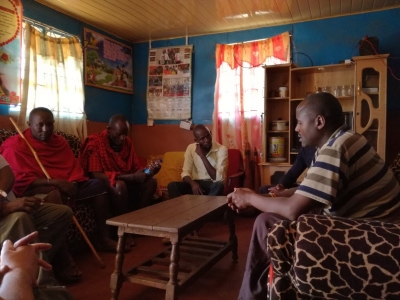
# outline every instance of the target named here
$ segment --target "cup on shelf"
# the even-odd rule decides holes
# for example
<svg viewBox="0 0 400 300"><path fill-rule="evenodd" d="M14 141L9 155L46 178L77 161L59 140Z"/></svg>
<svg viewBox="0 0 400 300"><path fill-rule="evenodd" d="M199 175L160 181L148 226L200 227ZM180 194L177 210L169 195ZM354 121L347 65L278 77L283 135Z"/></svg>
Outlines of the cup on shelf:
<svg viewBox="0 0 400 300"><path fill-rule="evenodd" d="M339 90L337 86L333 86L332 95L336 97L340 96L339 95Z"/></svg>
<svg viewBox="0 0 400 300"><path fill-rule="evenodd" d="M340 91L339 95L342 96L347 96L347 90L345 85L342 85L340 89Z"/></svg>
<svg viewBox="0 0 400 300"><path fill-rule="evenodd" d="M347 91L347 96L353 96L354 94L354 85L349 85Z"/></svg>
<svg viewBox="0 0 400 300"><path fill-rule="evenodd" d="M331 88L329 87L331 86L323 86L322 88L322 92L330 93Z"/></svg>
<svg viewBox="0 0 400 300"><path fill-rule="evenodd" d="M283 97L281 98L287 97L287 92L288 88L283 86L281 87L279 87L279 97Z"/></svg>

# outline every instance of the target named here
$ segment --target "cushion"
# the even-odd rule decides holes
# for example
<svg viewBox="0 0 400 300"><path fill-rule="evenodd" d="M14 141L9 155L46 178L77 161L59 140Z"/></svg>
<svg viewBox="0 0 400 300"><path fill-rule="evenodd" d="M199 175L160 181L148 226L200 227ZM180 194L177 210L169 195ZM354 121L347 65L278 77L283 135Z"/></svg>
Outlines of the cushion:
<svg viewBox="0 0 400 300"><path fill-rule="evenodd" d="M17 131L4 129L0 129L0 145L8 138L12 136L17 134Z"/></svg>
<svg viewBox="0 0 400 300"><path fill-rule="evenodd" d="M158 184L161 189L165 189L170 182L175 181L182 181L181 176L184 160L184 152L166 152L163 156L162 167L159 173L154 176L157 180Z"/></svg>

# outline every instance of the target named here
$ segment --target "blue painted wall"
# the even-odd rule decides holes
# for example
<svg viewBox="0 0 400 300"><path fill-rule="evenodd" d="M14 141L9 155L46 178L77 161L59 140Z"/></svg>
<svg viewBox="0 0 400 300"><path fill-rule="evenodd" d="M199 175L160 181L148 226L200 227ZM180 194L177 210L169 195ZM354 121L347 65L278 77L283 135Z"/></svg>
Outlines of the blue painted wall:
<svg viewBox="0 0 400 300"><path fill-rule="evenodd" d="M85 110L89 121L107 122L112 114L122 113L127 115L127 117L131 118L130 112L132 111L132 95L110 91L89 86L84 86L85 96ZM83 28L86 27L126 44L132 47L132 44L109 34L92 26L86 24L80 21L58 12L38 3L33 0L22 0L24 17L25 16L29 18L46 24L80 37L81 41L83 40ZM0 105L0 115L8 115L8 106L4 105Z"/></svg>
<svg viewBox="0 0 400 300"><path fill-rule="evenodd" d="M188 43L194 45L193 64L192 105L192 117L195 123L212 124L214 89L216 73L215 68L215 44L220 43L228 43L241 42L269 37L285 31L290 31L293 35L293 62L301 66L310 66L312 61L314 65L321 65L334 63L347 58L358 55L358 41L366 35L379 37L379 53L391 53L388 64L399 79L400 75L400 52L400 8L377 12L294 24L243 31L193 37L188 38ZM107 122L111 114L122 113L128 116L134 124L147 124L146 97L147 66L149 42L133 44L134 61L134 94L131 95L85 86L86 103L85 108L89 121ZM32 0L23 0L24 15L81 37L85 26L124 43L126 42L79 21L50 9ZM388 75L388 109L400 109L400 83L391 76L389 70ZM185 38L152 42L152 48L185 45ZM175 124L179 121L156 121L156 124ZM9 114L3 110L5 106L0 106L0 114Z"/></svg>
<svg viewBox="0 0 400 300"><path fill-rule="evenodd" d="M217 43L232 43L260 39L273 36L285 31L290 31L293 35L292 39L293 53L293 62L303 67L311 66L310 58L314 65L321 65L330 64L359 55L358 48L358 41L366 35L379 37L379 53L390 53L392 58L387 62L399 79L400 77L400 20L400 9L393 9L384 11L294 24L243 31L194 37L188 38L188 43L194 45L193 66L192 115L195 124L203 123L208 124L212 123L214 88L216 75L215 64L215 47ZM145 124L147 115L145 101L147 62L149 43L134 44L134 61L135 93L133 97L133 124ZM388 108L400 109L400 82L388 74ZM186 44L184 38L152 42L152 48ZM176 123L176 121L156 121L156 123Z"/></svg>

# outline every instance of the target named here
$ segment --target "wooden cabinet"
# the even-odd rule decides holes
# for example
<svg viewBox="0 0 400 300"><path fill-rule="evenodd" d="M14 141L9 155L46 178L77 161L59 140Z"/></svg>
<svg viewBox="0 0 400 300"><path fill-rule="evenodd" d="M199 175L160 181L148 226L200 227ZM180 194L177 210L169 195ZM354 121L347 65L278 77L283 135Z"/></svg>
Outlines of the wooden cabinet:
<svg viewBox="0 0 400 300"><path fill-rule="evenodd" d="M263 140L262 175L262 184L270 184L270 176L276 171L287 171L293 163L301 146L295 131L296 123L296 107L304 99L307 94L325 91L334 94L342 105L346 123L359 133L364 135L374 147L380 156L385 160L386 133L385 129L386 119L386 91L387 69L386 64L388 55L381 55L377 56L366 56L354 57L351 63L297 68L291 65L269 66L265 67L265 108L263 124ZM284 153L279 153L279 160L273 154L275 137L283 138L284 148ZM277 119L288 120L288 130L273 130L271 123ZM287 97L281 97L278 89L283 86L287 86Z"/></svg>
<svg viewBox="0 0 400 300"><path fill-rule="evenodd" d="M286 172L290 166L290 138L291 134L290 119L290 88L291 64L283 64L285 65L265 66L265 86L264 93L265 105L263 123L261 162L262 169L261 176L262 184L269 184L271 175L278 171ZM279 127L275 126L277 120L288 122L283 122L286 128ZM285 89L285 95L279 92Z"/></svg>
<svg viewBox="0 0 400 300"><path fill-rule="evenodd" d="M355 83L356 88L355 95L355 131L364 135L382 158L385 160L386 146L386 126L387 104L387 59L388 55L379 55L375 56L362 56L353 58L356 64Z"/></svg>

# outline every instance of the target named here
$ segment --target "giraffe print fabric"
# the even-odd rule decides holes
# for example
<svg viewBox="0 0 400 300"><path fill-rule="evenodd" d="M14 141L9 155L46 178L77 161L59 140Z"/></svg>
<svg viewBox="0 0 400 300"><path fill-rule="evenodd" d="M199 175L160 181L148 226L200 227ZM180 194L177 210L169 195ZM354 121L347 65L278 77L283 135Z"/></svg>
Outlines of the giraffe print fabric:
<svg viewBox="0 0 400 300"><path fill-rule="evenodd" d="M303 215L296 221L282 221L275 224L270 233L267 241L274 271L273 285L270 291L270 299L354 299L358 300L381 299L400 299L400 224L392 224L375 221L349 219L320 215Z"/></svg>

